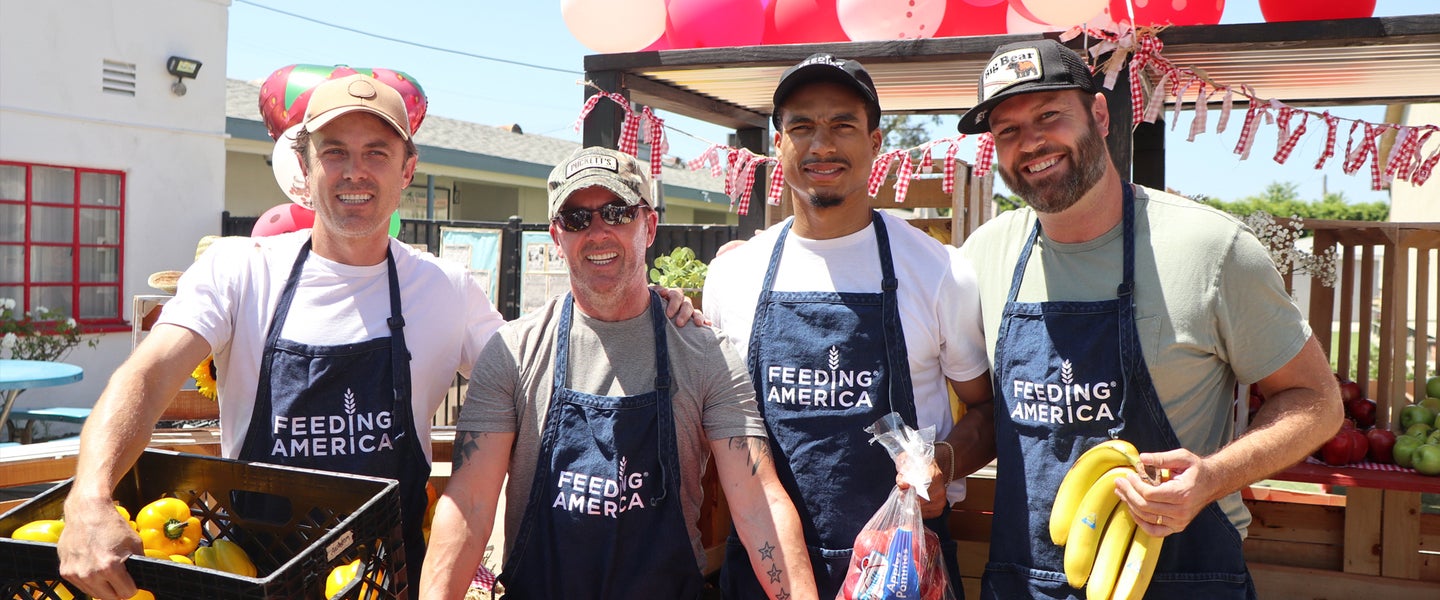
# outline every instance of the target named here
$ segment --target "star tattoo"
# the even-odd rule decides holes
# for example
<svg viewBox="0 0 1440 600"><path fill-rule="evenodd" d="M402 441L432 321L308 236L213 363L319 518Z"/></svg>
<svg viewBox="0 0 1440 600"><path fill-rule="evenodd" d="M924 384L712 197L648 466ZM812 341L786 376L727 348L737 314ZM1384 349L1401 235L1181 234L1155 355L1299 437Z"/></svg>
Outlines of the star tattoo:
<svg viewBox="0 0 1440 600"><path fill-rule="evenodd" d="M780 582L780 576L782 572L779 568L773 565L767 573L770 577L770 583L776 583Z"/></svg>
<svg viewBox="0 0 1440 600"><path fill-rule="evenodd" d="M762 559L773 560L773 551L776 548L767 541L764 545L757 550Z"/></svg>
<svg viewBox="0 0 1440 600"><path fill-rule="evenodd" d="M780 592L777 594L776 599L779 600L789 600L792 596L782 588Z"/></svg>

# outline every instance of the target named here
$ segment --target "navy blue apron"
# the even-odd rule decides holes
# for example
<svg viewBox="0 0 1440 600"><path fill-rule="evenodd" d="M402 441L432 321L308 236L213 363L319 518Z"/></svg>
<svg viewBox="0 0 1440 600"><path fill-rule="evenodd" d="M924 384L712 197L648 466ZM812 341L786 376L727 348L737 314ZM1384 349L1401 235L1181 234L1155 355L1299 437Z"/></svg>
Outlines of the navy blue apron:
<svg viewBox="0 0 1440 600"><path fill-rule="evenodd" d="M655 391L629 396L600 396L566 388L574 298L567 293L557 330L552 394L543 429L539 457L525 513L501 577L507 600L614 598L694 599L700 596L703 582L685 522L680 497L680 471L670 389L671 384L663 307L657 294L650 293L650 314L655 340Z"/></svg>
<svg viewBox="0 0 1440 600"><path fill-rule="evenodd" d="M1005 402L996 409L998 463L990 558L981 586L985 598L1083 598L1084 590L1069 587L1063 571L1063 548L1050 542L1048 520L1056 491L1067 470L1083 451L1105 440L1119 437L1131 442L1142 452L1160 452L1180 447L1149 376L1135 323L1134 286L1135 224L1134 190L1126 183L1123 204L1124 268L1116 299L1091 302L1054 301L1035 303L1016 302L1029 256L1041 229L1038 220L1016 264L996 343L993 387ZM1216 503L1211 503L1180 533L1166 537L1147 598L1178 599L1255 598L1255 592L1243 557L1241 536Z"/></svg>
<svg viewBox="0 0 1440 600"><path fill-rule="evenodd" d="M835 598L846 576L857 534L885 501L895 484L896 465L882 446L868 443L871 436L863 430L893 410L912 428L917 421L905 341L899 315L895 277L886 225L878 212L871 211L882 275L881 292L777 292L772 289L792 220L783 227L775 243L755 311L747 354L760 412L766 422L778 476L796 504L821 598ZM720 578L726 599L764 598L746 550L732 529ZM955 541L948 535L948 505L944 514L924 523L939 535L956 599L964 599L955 558Z"/></svg>
<svg viewBox="0 0 1440 600"><path fill-rule="evenodd" d="M401 517L408 580L397 589L417 589L426 548L421 527L427 505L426 486L430 472L412 417L409 354L405 343L398 278L393 257L387 252L391 336L349 344L321 346L298 343L280 338L312 244L308 240L298 254L275 310L263 351L253 414L239 459L393 479L400 481ZM274 502L254 498L237 502L237 512L282 516L289 510L278 510Z"/></svg>

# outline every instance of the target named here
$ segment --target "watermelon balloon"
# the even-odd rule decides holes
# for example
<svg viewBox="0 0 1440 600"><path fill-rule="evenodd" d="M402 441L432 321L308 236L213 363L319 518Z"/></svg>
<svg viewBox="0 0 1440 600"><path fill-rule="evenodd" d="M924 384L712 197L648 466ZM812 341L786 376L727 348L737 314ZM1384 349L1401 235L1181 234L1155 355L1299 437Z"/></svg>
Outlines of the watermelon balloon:
<svg viewBox="0 0 1440 600"><path fill-rule="evenodd" d="M343 77L359 73L372 77L396 89L405 101L412 136L423 121L428 103L422 87L416 80L404 72L381 68L353 68L343 65L331 66L296 64L282 67L271 74L262 85L259 96L259 107L263 121L272 139L278 139L286 130L302 121L312 89L324 80Z"/></svg>

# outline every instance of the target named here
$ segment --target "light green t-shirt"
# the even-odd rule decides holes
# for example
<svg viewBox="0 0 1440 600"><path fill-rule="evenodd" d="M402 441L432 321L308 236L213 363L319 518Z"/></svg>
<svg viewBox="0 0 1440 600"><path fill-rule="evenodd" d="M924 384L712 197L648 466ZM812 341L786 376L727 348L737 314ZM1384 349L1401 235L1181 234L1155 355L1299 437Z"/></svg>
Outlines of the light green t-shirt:
<svg viewBox="0 0 1440 600"><path fill-rule="evenodd" d="M516 434L506 489L505 539L507 548L514 544L533 483L543 429L551 397L555 342L562 305L557 297L540 310L503 325L483 350L475 366L457 424L457 430ZM671 394L680 467L682 507L698 566L704 567L704 555L697 523L703 498L701 480L711 448L708 442L736 437L768 437L755 401L754 390L744 362L721 332L712 328L689 325L680 328L666 318L666 337L672 381ZM586 393L611 396L635 395L655 390L654 336L649 312L625 321L607 322L586 317L577 307L574 312L570 341L569 381L566 387Z"/></svg>
<svg viewBox="0 0 1440 600"><path fill-rule="evenodd" d="M1287 293L1266 249L1242 223L1227 214L1182 197L1136 186L1136 244L1135 265L1136 323L1144 357L1165 412L1183 447L1202 456L1212 454L1234 437L1232 408L1236 383L1251 383L1272 374L1296 356L1312 333L1300 310ZM1093 301L1113 299L1123 274L1123 229L1121 224L1094 240L1073 244L1055 243L1041 234L1032 252L1017 299L1025 303L1046 300ZM972 262L979 284L987 349L993 366L999 324L1017 260L1036 219L1029 207L1000 214L967 239L959 253ZM1221 500L1221 507L1243 536L1251 519L1237 492Z"/></svg>

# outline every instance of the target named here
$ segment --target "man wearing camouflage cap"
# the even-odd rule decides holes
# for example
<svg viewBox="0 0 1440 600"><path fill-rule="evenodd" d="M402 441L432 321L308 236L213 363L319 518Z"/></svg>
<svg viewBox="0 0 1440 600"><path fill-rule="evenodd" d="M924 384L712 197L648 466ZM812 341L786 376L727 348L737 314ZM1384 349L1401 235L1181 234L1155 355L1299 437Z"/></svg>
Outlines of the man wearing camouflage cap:
<svg viewBox="0 0 1440 600"><path fill-rule="evenodd" d="M697 527L704 465L711 452L742 540L757 551L753 568L769 575L765 594L771 598L816 598L815 589L797 515L775 473L745 366L722 333L707 327L676 327L662 316L659 298L646 287L645 251L656 235L658 218L650 204L650 179L632 156L604 148L582 148L554 169L549 178L550 233L569 266L571 293L502 328L478 359L457 428L452 478L437 506L421 598L459 598L483 557L507 469L504 566L499 578L508 594L528 598L696 598L701 593L704 558Z"/></svg>

